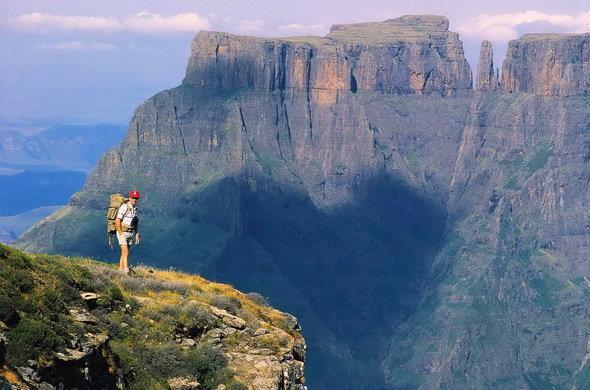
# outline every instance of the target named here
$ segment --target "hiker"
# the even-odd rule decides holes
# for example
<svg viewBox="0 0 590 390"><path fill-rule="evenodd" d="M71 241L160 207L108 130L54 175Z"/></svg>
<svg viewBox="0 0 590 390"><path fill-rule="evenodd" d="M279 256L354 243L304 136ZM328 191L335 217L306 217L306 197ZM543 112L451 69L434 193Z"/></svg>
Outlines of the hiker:
<svg viewBox="0 0 590 390"><path fill-rule="evenodd" d="M117 239L121 248L121 253L119 265L119 270L124 273L127 274L134 271L128 265L129 250L131 245L140 243L140 235L138 231L138 214L137 203L140 197L140 193L136 190L129 191L129 200L125 202L119 207L115 221L116 233Z"/></svg>

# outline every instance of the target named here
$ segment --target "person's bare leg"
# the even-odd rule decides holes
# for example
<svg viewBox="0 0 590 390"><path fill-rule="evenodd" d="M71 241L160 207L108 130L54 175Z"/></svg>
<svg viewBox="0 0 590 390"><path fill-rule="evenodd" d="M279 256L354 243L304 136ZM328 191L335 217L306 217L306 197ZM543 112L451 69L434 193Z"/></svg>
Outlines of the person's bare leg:
<svg viewBox="0 0 590 390"><path fill-rule="evenodd" d="M127 244L123 244L122 246L121 244L121 255L120 259L119 268L122 271L127 271L128 269L128 262L129 248Z"/></svg>

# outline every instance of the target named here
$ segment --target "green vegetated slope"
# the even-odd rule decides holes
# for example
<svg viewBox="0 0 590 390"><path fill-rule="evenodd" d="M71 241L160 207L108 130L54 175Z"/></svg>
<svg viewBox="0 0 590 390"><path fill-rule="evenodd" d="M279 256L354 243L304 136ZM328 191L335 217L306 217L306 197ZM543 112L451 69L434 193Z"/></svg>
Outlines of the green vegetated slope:
<svg viewBox="0 0 590 390"><path fill-rule="evenodd" d="M383 364L393 387L469 387L473 382L488 388L587 388L590 384L589 348L590 322L590 283L584 235L588 220L584 196L587 191L587 149L577 145L588 145L587 125L590 121L587 98L546 98L525 94L506 95L491 94L478 97L478 108L472 112L464 136L469 142L459 157L455 170L454 194L450 202L452 223L443 248L434 262L430 287L417 311L395 334L388 357Z"/></svg>
<svg viewBox="0 0 590 390"><path fill-rule="evenodd" d="M222 383L228 389L295 387L301 386L305 345L293 317L270 308L262 296L255 294L244 295L227 285L212 283L197 276L137 267L134 276L124 276L111 266L88 259L41 255L30 255L0 244L0 383L34 387L43 382L73 388L168 388L177 382L200 383L201 388L215 389Z"/></svg>

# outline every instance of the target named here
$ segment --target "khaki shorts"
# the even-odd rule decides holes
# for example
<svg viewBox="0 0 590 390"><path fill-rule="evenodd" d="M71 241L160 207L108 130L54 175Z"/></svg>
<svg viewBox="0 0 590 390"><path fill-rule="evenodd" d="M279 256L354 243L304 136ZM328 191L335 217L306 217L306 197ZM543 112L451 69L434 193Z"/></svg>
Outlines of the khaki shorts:
<svg viewBox="0 0 590 390"><path fill-rule="evenodd" d="M116 234L119 245L122 245L127 244L127 246L132 246L135 240L135 232L121 232L123 233L116 232Z"/></svg>

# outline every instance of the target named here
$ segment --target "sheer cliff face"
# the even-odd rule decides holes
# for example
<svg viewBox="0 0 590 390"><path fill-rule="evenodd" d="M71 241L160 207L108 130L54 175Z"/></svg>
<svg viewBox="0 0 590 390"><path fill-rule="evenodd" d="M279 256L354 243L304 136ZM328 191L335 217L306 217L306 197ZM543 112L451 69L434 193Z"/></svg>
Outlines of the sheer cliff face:
<svg viewBox="0 0 590 390"><path fill-rule="evenodd" d="M588 378L587 353L590 288L587 258L589 106L584 94L586 77L585 36L524 37L510 43L500 83L494 70L491 44L483 44L476 92L458 39L444 17L404 17L384 22L335 26L327 36L268 39L199 32L194 41L185 79L179 87L156 94L137 109L122 147L107 153L71 205L25 234L19 244L27 249L108 257L107 249L95 243L104 227L87 221L102 220L106 194L137 185L144 192L142 228L146 243L135 252L144 261L167 259L167 264L233 283L243 290L261 290L274 304L299 316L309 348L307 377L314 388L453 387L497 387L582 386Z"/></svg>
<svg viewBox="0 0 590 390"><path fill-rule="evenodd" d="M439 387L463 388L475 385L493 388L584 388L588 386L588 357L590 293L588 255L588 177L589 107L586 99L546 97L530 94L487 93L476 96L469 113L450 188L449 211L451 228L443 247L432 264L435 279L418 310L396 333L385 363L389 383L402 386L430 388Z"/></svg>
<svg viewBox="0 0 590 390"><path fill-rule="evenodd" d="M581 81L587 77L587 60L579 60L586 44L583 39L552 36L548 43L528 37L511 42L505 63L501 92L478 92L471 103L449 188L449 230L443 247L432 264L435 279L418 310L396 333L388 356L384 363L389 383L409 387L451 387L532 388L584 388L588 386L590 284L588 280L589 204L588 129L590 124L589 101L581 93ZM559 58L559 65L544 59ZM512 93L512 85L517 85L518 92Z"/></svg>
<svg viewBox="0 0 590 390"><path fill-rule="evenodd" d="M334 26L326 37L300 37L277 39L243 37L222 33L200 32L193 42L185 82L198 87L219 87L224 89L249 88L267 91L293 89L314 92L319 104L333 104L336 100L337 93L343 91L362 91L410 94L432 94L449 95L471 88L471 71L464 57L462 46L457 34L448 31L448 21L441 17L421 18L403 17L384 22Z"/></svg>
<svg viewBox="0 0 590 390"><path fill-rule="evenodd" d="M336 206L352 199L353 186L390 167L384 160L394 160L415 185L422 180L422 173L428 174L428 190L441 192L450 171L466 106L463 102L471 87L471 71L465 59L457 34L448 31L448 21L441 17L405 17L384 22L354 25L335 26L327 37L304 37L281 39L242 37L220 33L200 32L194 40L185 80L180 87L160 93L147 101L136 111L122 149L108 153L89 180L86 189L74 203L102 202L102 197L92 199L98 189L116 189L131 179L155 192L181 192L205 182L246 171L251 175L261 171L306 192L318 207ZM421 147L431 152L412 159L416 151L411 139L421 135ZM437 138L431 137L431 121L436 115L440 120ZM423 172L446 170L445 175ZM442 143L451 150L446 153L440 149ZM447 96L455 96L458 100L442 99Z"/></svg>
<svg viewBox="0 0 590 390"><path fill-rule="evenodd" d="M506 59L503 66L502 88L508 92L515 92L519 91L532 93L544 96L575 96L588 94L590 90L590 34L576 35L544 34L528 34L519 39L510 42Z"/></svg>

